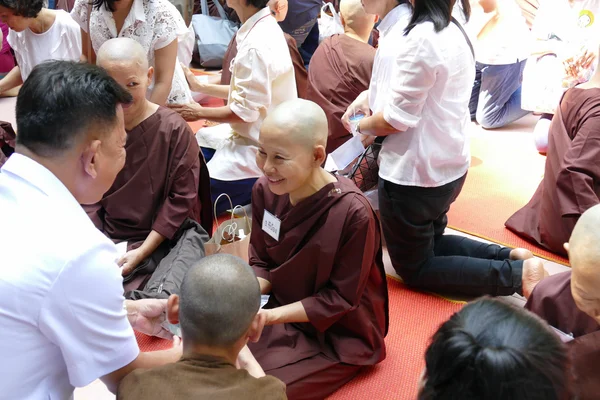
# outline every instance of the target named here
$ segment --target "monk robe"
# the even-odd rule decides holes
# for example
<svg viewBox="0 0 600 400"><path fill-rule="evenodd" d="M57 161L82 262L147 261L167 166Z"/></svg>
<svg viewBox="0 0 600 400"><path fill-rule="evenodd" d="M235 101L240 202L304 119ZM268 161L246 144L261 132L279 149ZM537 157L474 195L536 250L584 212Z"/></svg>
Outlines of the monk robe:
<svg viewBox="0 0 600 400"><path fill-rule="evenodd" d="M295 38L284 32L287 43L294 68L294 73L296 81L297 91L298 97L306 99L307 77L308 74L302 58L296 45ZM222 66L221 85L230 85L232 73L231 68L234 59L237 53L237 47L236 36L234 36L231 41L225 54Z"/></svg>
<svg viewBox="0 0 600 400"><path fill-rule="evenodd" d="M567 344L571 358L573 378L573 387L578 400L597 399L600 392L600 379L598 375L600 368L600 325L592 318L578 309L573 299L571 289L571 271L561 273L551 276L541 281L536 287L529 298L525 307L545 320L551 325L564 332L571 335L575 338Z"/></svg>
<svg viewBox="0 0 600 400"><path fill-rule="evenodd" d="M589 208L600 203L600 89L585 89L573 88L565 93L551 124L544 177L529 203L508 219L505 224L507 228L553 252L567 256L562 244L567 242L580 215Z"/></svg>
<svg viewBox="0 0 600 400"><path fill-rule="evenodd" d="M256 378L252 377L246 370L237 368L223 359L211 356L196 356L192 358L186 356L177 362L152 369L137 369L125 377L119 387L117 399L124 400L206 399L215 400L247 399L268 400L286 400L285 387L282 382L271 376Z"/></svg>
<svg viewBox="0 0 600 400"><path fill-rule="evenodd" d="M388 306L386 276L383 265L379 222L368 201L350 180L338 176L338 182L329 184L313 195L292 206L287 195L278 196L271 192L266 178L262 177L255 184L252 195L253 228L250 243L250 264L258 277L268 280L272 286L271 296L265 308L273 308L301 301L309 318L309 323L280 324L265 327L259 342L249 344L250 349L266 373L281 379L287 386L287 394L290 399L305 398L322 399L352 379L362 367L379 363L386 356L384 338L388 328ZM262 224L266 211L281 220L278 241L263 231Z"/></svg>
<svg viewBox="0 0 600 400"><path fill-rule="evenodd" d="M167 238L149 258L136 267L133 273L125 277L125 283L138 274L149 274L157 270L162 259L170 255L169 259L178 258L170 252L174 250L181 253L178 262L192 262L205 254L203 247L199 249L198 238L207 239L206 232L212 231L212 219L209 181L207 168L193 133L187 123L175 112L161 106L156 112L128 133L126 145L127 158L124 167L119 173L111 188L104 195L100 202L92 206L85 206L86 211L97 227L116 243L126 241L128 251L139 247L153 230ZM192 248L185 246L183 242L176 246L182 237L195 244ZM187 220L186 229L192 231L184 233L181 229ZM191 221L202 221L200 225ZM144 286L143 281L137 289ZM198 232L194 236L192 229Z"/></svg>
<svg viewBox="0 0 600 400"><path fill-rule="evenodd" d="M325 39L319 46L312 57L309 68L308 81L307 99L317 103L325 112L328 118L329 134L326 151L331 153L353 136L346 130L341 122L341 118L350 104L357 98L359 94L368 89L371 77L376 50L370 45L343 34L338 34Z"/></svg>

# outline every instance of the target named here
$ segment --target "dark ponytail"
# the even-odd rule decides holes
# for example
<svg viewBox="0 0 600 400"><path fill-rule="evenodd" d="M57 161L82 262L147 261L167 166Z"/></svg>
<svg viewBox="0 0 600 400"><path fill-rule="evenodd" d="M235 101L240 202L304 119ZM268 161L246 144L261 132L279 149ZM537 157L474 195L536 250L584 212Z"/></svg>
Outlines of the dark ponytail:
<svg viewBox="0 0 600 400"><path fill-rule="evenodd" d="M413 13L410 21L404 31L405 36L417 25L424 22L432 22L434 26L435 31L439 32L447 27L451 20L453 8L456 0L414 0ZM470 19L471 8L469 0L460 0L463 13L466 21Z"/></svg>
<svg viewBox="0 0 600 400"><path fill-rule="evenodd" d="M494 400L557 400L565 398L567 391L567 357L563 344L543 321L521 308L517 308L499 300L484 298L467 305L443 324L433 337L432 342L426 352L426 381L418 400L443 400L450 399L473 400L479 399Z"/></svg>

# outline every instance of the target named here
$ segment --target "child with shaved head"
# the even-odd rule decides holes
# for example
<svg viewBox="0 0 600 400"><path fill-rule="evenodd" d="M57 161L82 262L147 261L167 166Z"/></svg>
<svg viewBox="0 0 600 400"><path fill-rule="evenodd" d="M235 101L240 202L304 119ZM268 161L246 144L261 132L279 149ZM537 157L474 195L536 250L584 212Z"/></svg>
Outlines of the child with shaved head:
<svg viewBox="0 0 600 400"><path fill-rule="evenodd" d="M132 104L123 110L127 140L124 144L127 154L125 164L112 186L99 203L92 206L86 206L86 210L98 228L115 242L127 242L127 251L119 261L128 291L126 297L133 299L149 296L167 298L174 289L160 290L157 281L147 278L156 271L172 271L170 278L179 284L184 273L195 261L204 255L203 242L209 238L197 221L206 221L205 228L212 229L212 223L208 172L198 145L188 124L174 111L146 100L146 92L155 70L150 67L143 47L135 40L128 38L119 38L106 41L98 51L97 64L106 70L112 78L129 91L133 98Z"/></svg>
<svg viewBox="0 0 600 400"><path fill-rule="evenodd" d="M597 399L600 392L600 381L597 375L600 364L600 205L596 205L583 213L574 227L569 243L565 244L571 264L572 270L545 278L535 288L527 303L526 307L546 320L550 324L562 331L573 336L574 340L569 342L574 376L574 387L577 391L578 399Z"/></svg>
<svg viewBox="0 0 600 400"><path fill-rule="evenodd" d="M260 288L251 267L241 259L230 255L220 254L202 259L189 270L185 276L180 295L172 295L168 302L168 318L170 322L181 326L184 351L182 359L175 364L149 370L140 370L127 376L119 387L118 398L123 400L206 399L216 400L245 399L260 399L275 400L286 399L284 383L273 377L266 376L245 345L249 339L255 340L260 334L262 324L257 312L260 306Z"/></svg>
<svg viewBox="0 0 600 400"><path fill-rule="evenodd" d="M388 325L386 276L383 267L379 222L368 201L350 180L330 174L321 167L325 159L328 132L327 119L323 110L313 102L299 99L282 103L267 116L261 128L256 163L265 175L254 185L252 197L253 228L250 243L250 263L258 277L263 294L271 294L269 301L261 313L267 324L259 341L248 345L267 374L280 378L286 385L289 399L323 399L356 376L364 366L376 364L386 358L384 338Z"/></svg>

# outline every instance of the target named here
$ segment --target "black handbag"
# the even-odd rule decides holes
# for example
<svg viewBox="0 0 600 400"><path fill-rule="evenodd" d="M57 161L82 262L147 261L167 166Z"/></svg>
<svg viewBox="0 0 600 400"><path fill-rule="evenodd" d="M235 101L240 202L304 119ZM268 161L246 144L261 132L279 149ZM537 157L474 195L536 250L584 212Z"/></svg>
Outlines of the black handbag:
<svg viewBox="0 0 600 400"><path fill-rule="evenodd" d="M381 150L382 144L385 137L377 137L373 143L367 147L363 153L358 157L348 176L362 192L365 192L372 189L377 186L379 177L378 176L379 169L378 162L378 157Z"/></svg>

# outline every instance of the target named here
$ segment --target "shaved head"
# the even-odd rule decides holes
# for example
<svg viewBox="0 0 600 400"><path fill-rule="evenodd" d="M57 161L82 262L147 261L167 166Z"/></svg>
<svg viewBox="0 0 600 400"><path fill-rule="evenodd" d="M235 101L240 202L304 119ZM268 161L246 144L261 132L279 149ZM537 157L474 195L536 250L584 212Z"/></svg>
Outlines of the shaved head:
<svg viewBox="0 0 600 400"><path fill-rule="evenodd" d="M600 205L596 205L583 213L576 224L569 241L569 257L572 268L572 276L571 287L574 300L579 308L600 322Z"/></svg>
<svg viewBox="0 0 600 400"><path fill-rule="evenodd" d="M272 134L277 135L286 135L293 143L302 144L311 148L320 145L325 147L327 142L328 130L328 125L327 118L324 111L315 103L304 99L294 99L281 104L268 114L261 127L261 131L268 131Z"/></svg>
<svg viewBox="0 0 600 400"><path fill-rule="evenodd" d="M249 330L250 326L260 307L260 288L256 277L251 267L244 261L237 257L225 254L218 254L203 258L186 273L181 289L179 315L183 338L197 345L226 348L233 345Z"/></svg>
<svg viewBox="0 0 600 400"><path fill-rule="evenodd" d="M374 26L375 20L375 15L367 14L363 8L361 0L341 0L340 5L340 13L344 21L344 25L360 35L366 34L371 32Z"/></svg>
<svg viewBox="0 0 600 400"><path fill-rule="evenodd" d="M148 69L148 62L147 55L142 46L135 40L128 38L116 38L106 41L100 48L97 55L97 64L103 68L107 68L108 64L112 62L116 62L122 64L134 64L138 66L146 73Z"/></svg>

